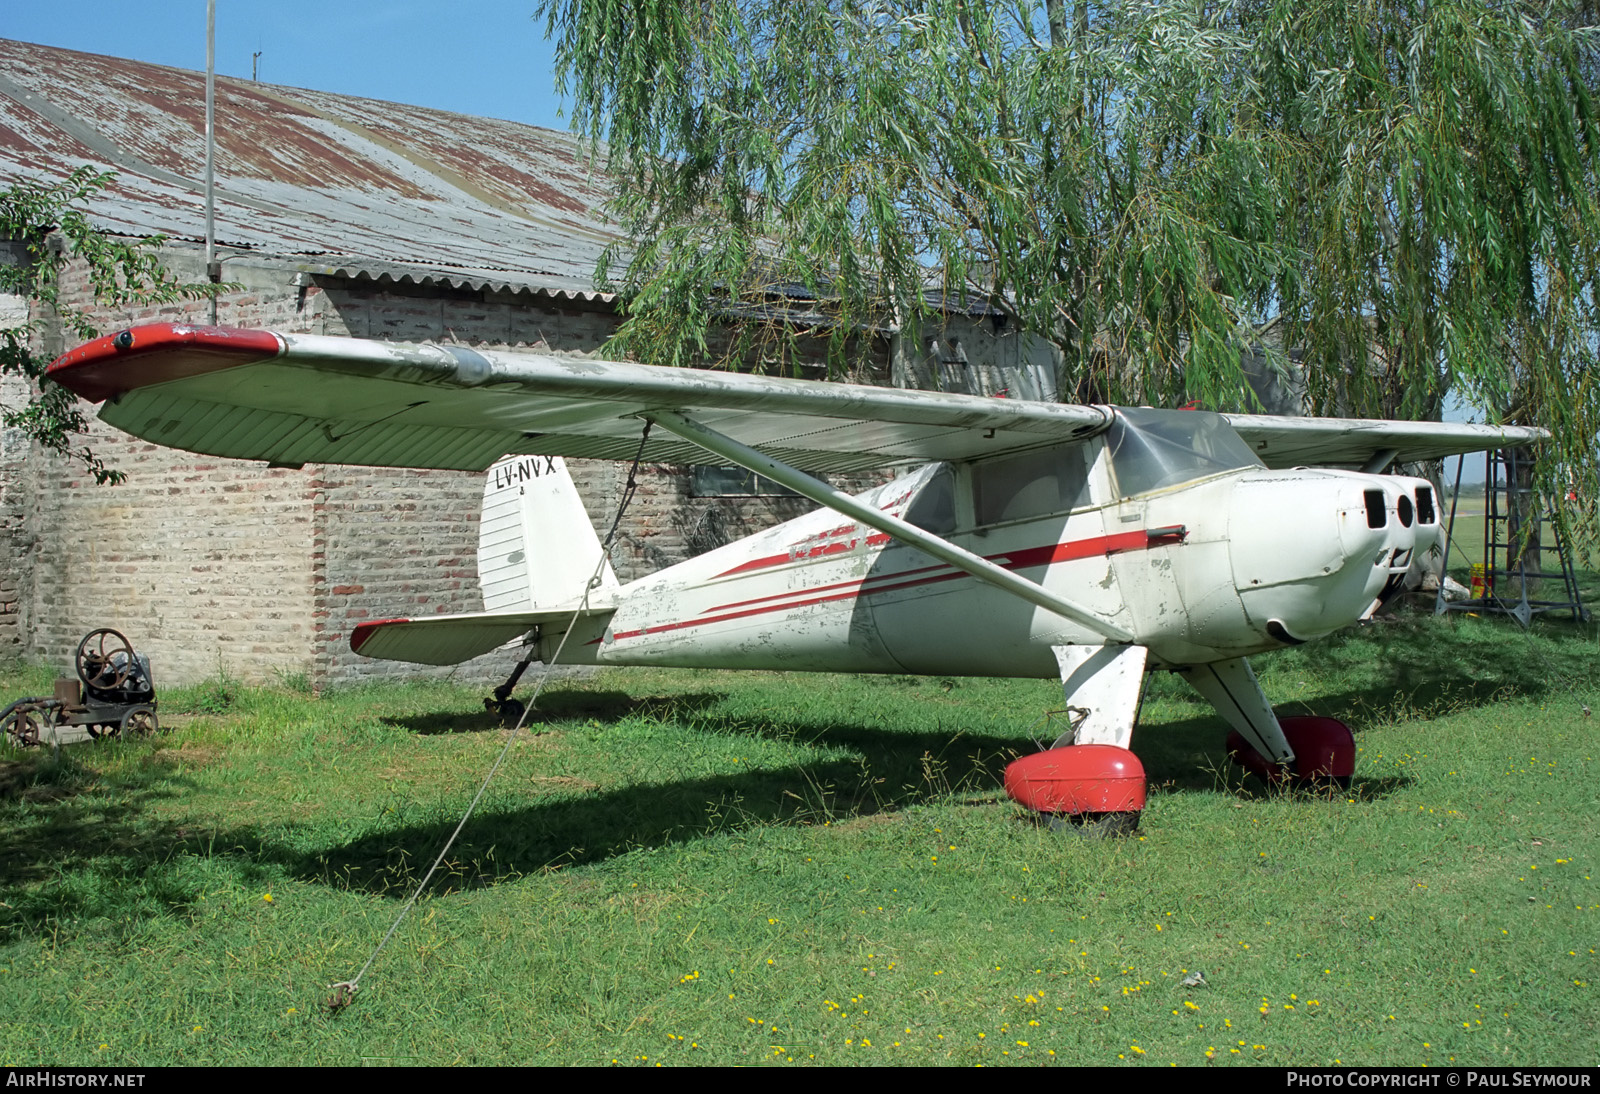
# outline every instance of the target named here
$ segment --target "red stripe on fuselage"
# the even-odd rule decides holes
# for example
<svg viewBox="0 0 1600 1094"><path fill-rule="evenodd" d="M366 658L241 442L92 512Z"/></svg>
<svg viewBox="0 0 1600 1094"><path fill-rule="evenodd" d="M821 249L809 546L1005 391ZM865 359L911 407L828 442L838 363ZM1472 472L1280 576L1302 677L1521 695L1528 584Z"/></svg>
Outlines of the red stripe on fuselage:
<svg viewBox="0 0 1600 1094"><path fill-rule="evenodd" d="M716 575L713 579L722 578L790 564L809 561L851 551L860 541L853 539L849 541L828 544L802 549L797 546L786 553L754 559ZM889 542L893 537L885 533L875 533L864 537L867 546L876 546Z"/></svg>
<svg viewBox="0 0 1600 1094"><path fill-rule="evenodd" d="M945 565L937 565L857 580L842 582L721 605L706 610L724 614L663 624L613 634L615 640L667 632L864 596L869 596L973 576ZM1141 530L984 556L986 560L1013 571L1061 562L1170 544L1170 539L1153 540ZM910 580L905 579L918 574L929 575ZM870 580L872 588L862 589Z"/></svg>
<svg viewBox="0 0 1600 1094"><path fill-rule="evenodd" d="M854 549L862 538L857 534L862 525L852 523L814 534L789 547L785 553L750 560L715 575L713 579L727 577L811 559L825 557ZM864 538L869 547L888 542L893 537L882 532L870 532ZM896 508L911 496L909 491L880 509L892 516L899 518ZM825 543L825 541L847 535L851 537L847 542ZM805 547L810 542L818 546Z"/></svg>

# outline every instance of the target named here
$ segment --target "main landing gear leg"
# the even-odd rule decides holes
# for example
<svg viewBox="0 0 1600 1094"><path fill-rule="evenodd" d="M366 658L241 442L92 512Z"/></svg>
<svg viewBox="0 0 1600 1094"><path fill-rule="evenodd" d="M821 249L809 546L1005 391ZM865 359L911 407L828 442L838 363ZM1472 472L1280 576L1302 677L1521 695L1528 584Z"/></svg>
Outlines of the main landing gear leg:
<svg viewBox="0 0 1600 1094"><path fill-rule="evenodd" d="M1128 748L1139 705L1148 650L1141 646L1053 646L1061 671L1068 710L1073 714L1072 728L1048 750L1015 760L1006 770L1005 787L1011 798L1047 817L1053 827L1095 837L1126 835L1135 831L1146 799L1146 777L1139 759Z"/></svg>
<svg viewBox="0 0 1600 1094"><path fill-rule="evenodd" d="M1188 668L1186 675L1192 685L1215 706L1232 728L1226 742L1231 757L1245 769L1274 784L1290 777L1300 784L1330 781L1347 788L1353 775L1356 751L1353 734L1341 720L1323 717L1299 717L1277 718L1247 662L1240 658Z"/></svg>

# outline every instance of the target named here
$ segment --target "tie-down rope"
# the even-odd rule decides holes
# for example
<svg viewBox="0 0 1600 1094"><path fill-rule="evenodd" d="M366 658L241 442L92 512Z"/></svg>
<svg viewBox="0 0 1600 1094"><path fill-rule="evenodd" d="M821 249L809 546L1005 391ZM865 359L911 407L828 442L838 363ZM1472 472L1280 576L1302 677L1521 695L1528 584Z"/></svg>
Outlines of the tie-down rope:
<svg viewBox="0 0 1600 1094"><path fill-rule="evenodd" d="M478 805L534 708L554 666L559 663L568 638L588 605L591 593L598 585L623 516L637 489L637 475L652 423L646 420L639 447L632 464L613 524L602 546L596 566L585 587L583 596L551 660L546 662L523 712L461 819L429 869L398 914L395 920L355 977L330 985L333 993L326 1004L335 1015L353 1001L361 981L421 896Z"/></svg>

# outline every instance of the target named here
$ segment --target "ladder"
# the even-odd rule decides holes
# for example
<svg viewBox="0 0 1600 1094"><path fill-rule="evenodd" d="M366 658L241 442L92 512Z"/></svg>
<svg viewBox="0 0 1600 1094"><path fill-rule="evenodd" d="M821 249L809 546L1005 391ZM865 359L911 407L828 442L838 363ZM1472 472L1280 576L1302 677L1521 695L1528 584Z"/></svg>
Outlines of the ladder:
<svg viewBox="0 0 1600 1094"><path fill-rule="evenodd" d="M1474 565L1470 600L1447 601L1442 579L1436 599L1435 611L1497 612L1512 615L1526 629L1535 613L1567 610L1574 621L1587 621L1590 615L1581 603L1570 549L1562 527L1563 522L1550 499L1538 497L1531 484L1532 458L1516 449L1499 449L1486 452L1484 541L1482 568ZM1444 570L1447 575L1460 490L1462 458L1458 464L1446 537ZM1543 568L1549 559L1556 560L1559 570ZM1539 599L1540 592L1557 598Z"/></svg>

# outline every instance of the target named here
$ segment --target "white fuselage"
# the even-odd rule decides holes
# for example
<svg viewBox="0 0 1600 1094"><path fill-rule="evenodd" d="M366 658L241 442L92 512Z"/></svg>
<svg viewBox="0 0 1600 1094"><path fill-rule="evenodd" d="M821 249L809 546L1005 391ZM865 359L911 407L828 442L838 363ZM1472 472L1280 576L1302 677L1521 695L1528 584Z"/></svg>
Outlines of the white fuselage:
<svg viewBox="0 0 1600 1094"><path fill-rule="evenodd" d="M1036 583L1122 630L1150 649L1151 663L1172 666L1217 662L1320 637L1364 618L1407 569L1415 552L1433 548L1440 534L1433 490L1424 480L1330 470L1237 468L1123 496L1106 444L1092 442L992 464L931 464L860 497ZM830 510L819 510L622 587L606 629L574 630L561 660L613 664L1053 678L1060 670L1052 646L1107 644L1105 634L1026 601Z"/></svg>

